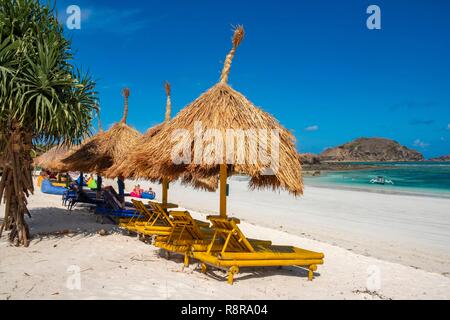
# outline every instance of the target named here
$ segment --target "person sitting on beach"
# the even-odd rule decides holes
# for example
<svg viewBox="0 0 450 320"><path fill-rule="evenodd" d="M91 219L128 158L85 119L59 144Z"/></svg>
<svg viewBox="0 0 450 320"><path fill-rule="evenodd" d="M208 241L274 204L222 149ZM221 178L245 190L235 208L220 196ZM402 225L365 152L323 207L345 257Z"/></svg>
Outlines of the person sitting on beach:
<svg viewBox="0 0 450 320"><path fill-rule="evenodd" d="M92 190L96 190L97 188L97 184L95 179L93 175L91 173L90 176L87 182L87 186Z"/></svg>
<svg viewBox="0 0 450 320"><path fill-rule="evenodd" d="M133 190L130 194L131 197L140 198L142 197L142 193L143 191L140 187L140 185L136 185L138 186L135 186Z"/></svg>
<svg viewBox="0 0 450 320"><path fill-rule="evenodd" d="M86 183L89 187L90 182L91 184L93 180L94 182L95 180L92 174L91 173L87 180L85 180Z"/></svg>
<svg viewBox="0 0 450 320"><path fill-rule="evenodd" d="M152 196L156 196L156 193L151 189L153 188L149 187L149 190L146 192Z"/></svg>
<svg viewBox="0 0 450 320"><path fill-rule="evenodd" d="M69 187L70 190L77 191L79 190L79 186L78 183L74 182L70 182Z"/></svg>
<svg viewBox="0 0 450 320"><path fill-rule="evenodd" d="M47 177L46 173L47 172L41 171L39 176L37 180L37 184L40 189L42 182L42 181L46 179Z"/></svg>

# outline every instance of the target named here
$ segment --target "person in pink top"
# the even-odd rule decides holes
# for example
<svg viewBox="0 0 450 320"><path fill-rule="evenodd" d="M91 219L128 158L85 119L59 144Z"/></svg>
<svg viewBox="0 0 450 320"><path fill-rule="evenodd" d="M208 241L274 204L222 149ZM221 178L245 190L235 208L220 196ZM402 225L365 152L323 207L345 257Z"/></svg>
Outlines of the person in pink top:
<svg viewBox="0 0 450 320"><path fill-rule="evenodd" d="M138 186L135 186L133 190L130 194L131 197L140 198L142 197L142 192L145 190L141 189L140 185L136 185Z"/></svg>

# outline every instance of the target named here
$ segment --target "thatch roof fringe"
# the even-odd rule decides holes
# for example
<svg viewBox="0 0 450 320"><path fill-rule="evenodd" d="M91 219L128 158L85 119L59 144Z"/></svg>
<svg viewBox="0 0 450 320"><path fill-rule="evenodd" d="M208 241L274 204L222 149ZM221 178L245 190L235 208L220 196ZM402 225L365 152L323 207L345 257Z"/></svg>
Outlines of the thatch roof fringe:
<svg viewBox="0 0 450 320"><path fill-rule="evenodd" d="M128 103L128 99L130 94L130 89L128 88L124 88L122 92L124 97L124 110L123 117L121 120L122 123L126 123L127 118L128 114L129 107Z"/></svg>
<svg viewBox="0 0 450 320"><path fill-rule="evenodd" d="M232 61L234 57L237 47L239 46L243 39L245 34L243 26L237 26L235 29L232 41L233 45L233 46L230 52L227 56L225 60L223 69L221 74L221 78L220 82L222 83L226 83L228 82L228 78L231 67Z"/></svg>

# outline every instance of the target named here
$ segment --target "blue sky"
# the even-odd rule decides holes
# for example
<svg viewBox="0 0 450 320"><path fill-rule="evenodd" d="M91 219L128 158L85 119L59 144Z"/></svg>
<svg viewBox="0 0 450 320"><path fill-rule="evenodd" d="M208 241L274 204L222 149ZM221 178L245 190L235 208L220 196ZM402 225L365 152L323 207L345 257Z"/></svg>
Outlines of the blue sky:
<svg viewBox="0 0 450 320"><path fill-rule="evenodd" d="M72 38L76 64L90 71L97 80L104 126L110 125L122 117L121 87L129 86L131 90L129 123L142 132L163 120L165 103L164 80L172 83L172 99L175 113L185 106L218 81L224 58L229 51L232 25L243 24L246 30L246 37L236 55L230 77L230 84L257 105L273 115L297 136L299 151L320 153L324 148L344 143L359 137L387 137L422 152L428 157L450 153L450 1L400 0L392 1L327 1L323 0L309 1L264 1L160 0L120 2L112 1L65 0L57 2L60 20L65 21L65 8L74 3L82 9L81 30L66 30L67 35ZM367 7L376 3L381 9L381 30L370 30L366 27Z"/></svg>

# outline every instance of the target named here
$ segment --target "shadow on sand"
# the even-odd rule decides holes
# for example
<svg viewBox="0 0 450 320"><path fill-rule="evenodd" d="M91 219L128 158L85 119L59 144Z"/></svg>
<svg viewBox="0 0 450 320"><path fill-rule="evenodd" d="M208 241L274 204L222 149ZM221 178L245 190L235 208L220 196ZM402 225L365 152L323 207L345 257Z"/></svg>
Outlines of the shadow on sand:
<svg viewBox="0 0 450 320"><path fill-rule="evenodd" d="M90 236L96 235L100 232L106 232L107 234L116 233L122 234L124 232L116 226L114 221L100 217L96 215L86 207L80 207L70 211L62 208L50 207L45 208L35 208L30 210L31 218L26 218L29 225L32 241L46 237L59 237L79 235Z"/></svg>
<svg viewBox="0 0 450 320"><path fill-rule="evenodd" d="M52 207L46 208L37 208L30 210L32 218L26 218L31 230L32 241L41 241L45 238L56 238L69 237L81 235L86 237L90 237L96 235L101 231L109 234L114 233L132 237L136 237L136 235L125 230L119 229L113 221L105 218L103 219L93 213L87 207L79 207L71 211L65 209ZM287 276L299 278L308 278L308 271L300 267L291 266L293 267L274 267L242 268L239 274L235 276L235 281L244 280L254 278L267 278L273 276ZM208 266L207 275L216 280L223 282L227 282L227 275L225 271ZM165 250L159 250L159 256L181 264L183 264L183 255L171 253L169 256ZM195 260L191 260L191 264L198 263L194 271L201 272L200 264ZM314 277L320 275L319 273L314 273Z"/></svg>
<svg viewBox="0 0 450 320"><path fill-rule="evenodd" d="M291 266L284 266L282 267L249 267L241 268L240 273L236 275L234 281L237 282L244 280L255 278L267 278L273 276L288 276L298 278L308 278L308 270L301 267ZM206 275L218 281L227 282L227 272L210 266L209 265L206 274ZM160 249L158 253L159 257L182 264L184 263L184 255L173 253L168 254L166 250ZM198 264L195 268L195 272L201 272L200 262L196 260L192 259L190 264ZM320 273L314 271L314 277L320 276Z"/></svg>

